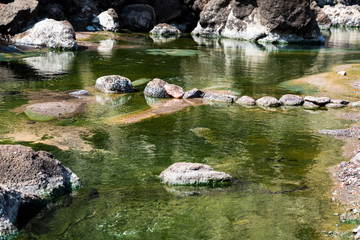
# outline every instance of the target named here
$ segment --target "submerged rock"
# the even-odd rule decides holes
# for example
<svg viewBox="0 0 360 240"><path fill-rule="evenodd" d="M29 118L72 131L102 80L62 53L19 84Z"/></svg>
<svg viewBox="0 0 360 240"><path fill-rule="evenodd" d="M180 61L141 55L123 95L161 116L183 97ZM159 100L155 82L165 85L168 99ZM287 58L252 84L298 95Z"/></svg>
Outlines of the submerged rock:
<svg viewBox="0 0 360 240"><path fill-rule="evenodd" d="M158 35L164 37L174 37L179 36L181 35L181 31L175 27L165 23L161 23L157 25L150 31L150 34L154 35Z"/></svg>
<svg viewBox="0 0 360 240"><path fill-rule="evenodd" d="M203 97L204 100L209 101L219 102L228 103L233 103L237 100L237 96L225 93L217 92L206 92Z"/></svg>
<svg viewBox="0 0 360 240"><path fill-rule="evenodd" d="M144 94L147 96L158 98L166 98L170 97L169 95L164 88L164 86L168 83L158 78L154 78L153 80L148 83L144 90Z"/></svg>
<svg viewBox="0 0 360 240"><path fill-rule="evenodd" d="M173 185L208 185L227 184L232 183L233 179L230 175L223 172L219 172L215 171L210 166L198 163L192 163L180 162L172 165L162 172L159 177L163 183Z"/></svg>
<svg viewBox="0 0 360 240"><path fill-rule="evenodd" d="M305 101L303 105L304 109L312 110L317 109L320 107L320 106L314 103L309 101Z"/></svg>
<svg viewBox="0 0 360 240"><path fill-rule="evenodd" d="M44 121L51 120L55 118L70 117L75 115L81 112L83 104L79 103L67 102L47 102L45 103L40 103L32 104L26 107L25 113L30 119L31 120L40 121Z"/></svg>
<svg viewBox="0 0 360 240"><path fill-rule="evenodd" d="M279 101L275 98L270 96L266 96L256 100L256 104L259 106L266 107L276 107L280 106L280 105Z"/></svg>
<svg viewBox="0 0 360 240"><path fill-rule="evenodd" d="M172 84L166 83L164 86L164 88L168 95L169 95L175 98L181 98L184 94L183 88L179 86Z"/></svg>
<svg viewBox="0 0 360 240"><path fill-rule="evenodd" d="M306 101L311 102L315 104L320 106L324 106L328 103L330 103L331 99L327 97L319 97L307 96L303 99Z"/></svg>
<svg viewBox="0 0 360 240"><path fill-rule="evenodd" d="M202 98L204 96L204 92L196 88L193 89L188 91L184 93L183 97L184 99L195 98Z"/></svg>
<svg viewBox="0 0 360 240"><path fill-rule="evenodd" d="M17 218L19 208L24 204L31 209L32 204L45 204L47 199L53 198L69 192L81 186L80 180L72 171L65 167L50 153L43 151L36 152L29 147L18 145L0 145L0 234L0 238L3 239L16 232L14 225Z"/></svg>
<svg viewBox="0 0 360 240"><path fill-rule="evenodd" d="M95 89L102 92L110 94L125 93L129 93L134 91L133 86L131 82L128 78L118 75L107 75L109 76L104 76L99 78L96 80Z"/></svg>
<svg viewBox="0 0 360 240"><path fill-rule="evenodd" d="M236 101L237 104L248 106L252 106L256 105L256 101L252 98L248 96L243 96L237 100Z"/></svg>
<svg viewBox="0 0 360 240"><path fill-rule="evenodd" d="M75 32L71 24L67 21L58 21L51 19L46 19L37 23L30 29L25 32L15 35L12 39L16 44L31 45L46 46L44 47L56 48L73 49L77 47L75 39Z"/></svg>
<svg viewBox="0 0 360 240"><path fill-rule="evenodd" d="M279 99L280 104L286 106L299 106L303 104L304 103L304 99L301 97L297 95L289 94L287 94L283 96Z"/></svg>

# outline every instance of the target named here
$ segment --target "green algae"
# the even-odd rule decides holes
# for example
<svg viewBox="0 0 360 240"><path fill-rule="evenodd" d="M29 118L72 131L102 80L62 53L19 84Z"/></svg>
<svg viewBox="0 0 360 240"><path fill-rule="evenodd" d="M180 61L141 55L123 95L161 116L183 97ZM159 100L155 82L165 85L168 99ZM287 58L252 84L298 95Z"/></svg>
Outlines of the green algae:
<svg viewBox="0 0 360 240"><path fill-rule="evenodd" d="M55 119L55 117L47 115L42 115L35 112L29 109L26 109L28 110L24 110L26 111L24 112L29 119L35 121L50 121Z"/></svg>

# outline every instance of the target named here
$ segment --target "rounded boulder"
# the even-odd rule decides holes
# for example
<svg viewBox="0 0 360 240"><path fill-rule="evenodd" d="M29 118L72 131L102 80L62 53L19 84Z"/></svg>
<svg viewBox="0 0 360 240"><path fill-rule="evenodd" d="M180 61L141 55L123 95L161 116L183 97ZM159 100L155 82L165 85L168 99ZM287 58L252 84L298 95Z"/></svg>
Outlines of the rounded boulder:
<svg viewBox="0 0 360 240"><path fill-rule="evenodd" d="M124 93L129 93L134 91L133 85L129 79L125 77L117 75L111 75L107 76L104 76L97 79L96 82L95 89L102 92L111 94Z"/></svg>

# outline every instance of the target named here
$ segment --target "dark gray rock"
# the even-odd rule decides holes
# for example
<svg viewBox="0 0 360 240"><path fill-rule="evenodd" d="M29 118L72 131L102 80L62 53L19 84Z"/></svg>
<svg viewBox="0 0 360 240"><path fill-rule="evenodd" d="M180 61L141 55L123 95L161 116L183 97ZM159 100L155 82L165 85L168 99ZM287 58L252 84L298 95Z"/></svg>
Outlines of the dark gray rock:
<svg viewBox="0 0 360 240"><path fill-rule="evenodd" d="M116 75L108 75L110 76L105 76L101 77L96 80L95 89L102 92L111 94L124 93L129 93L134 91L131 81L127 78L122 76Z"/></svg>
<svg viewBox="0 0 360 240"><path fill-rule="evenodd" d="M284 106L299 106L303 104L304 103L304 99L301 97L297 95L289 94L287 94L283 96L279 99L280 104Z"/></svg>
<svg viewBox="0 0 360 240"><path fill-rule="evenodd" d="M156 17L154 9L152 6L145 4L132 4L123 8L121 12L119 13L120 17L120 28L124 29L128 29L132 31L143 32L148 32L155 26L156 22Z"/></svg>
<svg viewBox="0 0 360 240"><path fill-rule="evenodd" d="M227 103L234 103L237 99L238 98L234 95L232 95L224 93L210 92L206 92L203 97L204 100L211 101Z"/></svg>
<svg viewBox="0 0 360 240"><path fill-rule="evenodd" d="M315 104L320 106L324 106L328 103L330 103L331 99L327 97L319 97L307 96L303 99L306 101L311 102Z"/></svg>
<svg viewBox="0 0 360 240"><path fill-rule="evenodd" d="M248 96L243 96L241 97L237 100L236 101L237 104L248 106L252 106L256 105L256 101L252 98Z"/></svg>
<svg viewBox="0 0 360 240"><path fill-rule="evenodd" d="M313 110L318 109L320 106L316 104L312 103L314 102L305 101L303 105L304 109Z"/></svg>
<svg viewBox="0 0 360 240"><path fill-rule="evenodd" d="M156 98L167 98L171 97L169 95L164 88L164 86L168 83L158 78L156 78L154 79L148 83L144 90L144 94L147 96L153 97Z"/></svg>
<svg viewBox="0 0 360 240"><path fill-rule="evenodd" d="M183 97L184 99L193 98L202 98L204 96L204 92L203 92L200 90L196 88L193 89L184 93Z"/></svg>
<svg viewBox="0 0 360 240"><path fill-rule="evenodd" d="M280 106L280 105L279 101L275 98L270 96L266 96L256 100L256 104L259 106L266 107L276 107Z"/></svg>
<svg viewBox="0 0 360 240"><path fill-rule="evenodd" d="M208 185L227 184L232 183L233 179L230 175L223 172L218 172L213 170L210 166L198 163L192 163L180 162L172 165L162 172L159 177L163 183L173 185Z"/></svg>
<svg viewBox="0 0 360 240"><path fill-rule="evenodd" d="M165 23L159 23L161 24L157 24L150 32L150 34L155 35L161 36L164 37L170 37L179 36L181 35L181 31L175 27Z"/></svg>

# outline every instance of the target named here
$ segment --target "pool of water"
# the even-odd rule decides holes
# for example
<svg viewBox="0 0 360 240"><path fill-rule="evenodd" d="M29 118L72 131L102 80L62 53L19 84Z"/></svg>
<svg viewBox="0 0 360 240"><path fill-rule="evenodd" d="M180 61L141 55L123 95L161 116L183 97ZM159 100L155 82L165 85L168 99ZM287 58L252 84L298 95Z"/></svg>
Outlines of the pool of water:
<svg viewBox="0 0 360 240"><path fill-rule="evenodd" d="M49 138L58 133L56 128L77 130L87 128L91 134L85 134L81 137L93 148L89 152L75 149L61 150L57 146L23 142L37 150L48 150L82 179L84 186L69 196L64 196L51 203L30 221L21 226L19 239L298 239L319 239L324 237L321 231L330 231L339 218L333 215L337 208L330 200L329 192L333 184L327 172L327 168L344 160L340 149L342 142L317 133L318 129L343 127L346 122L336 117L337 110L321 111L305 111L301 108L270 110L258 108L245 108L238 105L224 105L218 104L190 107L176 113L162 116L127 125L108 125L105 120L112 117L148 109L150 101L144 98L142 91L146 84L139 84L136 93L110 100L100 94L97 103L93 103L85 114L76 118L45 123L50 129L44 137ZM189 90L193 88L230 90L256 98L266 95L278 97L286 93L306 94L317 90L309 88L289 89L280 83L299 77L326 71L335 65L360 60L359 31L334 30L324 46L283 46L263 45L227 39L208 41L187 37L164 43L155 42L146 35L125 36L133 41L117 40L103 40L96 51L27 53L20 56L8 54L0 57L0 134L4 143L12 140L5 138L7 133L28 125L33 129L44 125L29 123L25 115L11 111L28 102L32 92L38 92L44 89L59 92L93 87L97 78L104 75L119 74L132 80L160 78ZM216 170L227 172L236 179L233 185L225 188L163 186L157 176L172 163L181 161L206 163Z"/></svg>

